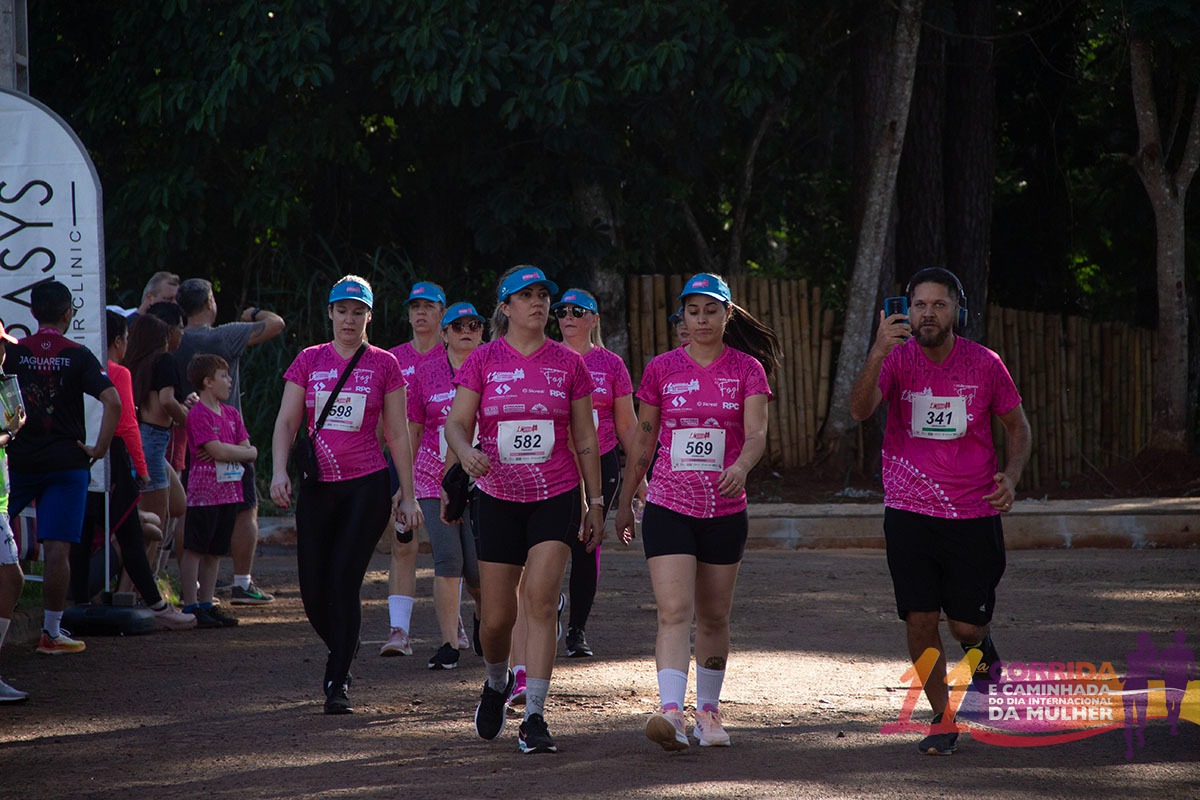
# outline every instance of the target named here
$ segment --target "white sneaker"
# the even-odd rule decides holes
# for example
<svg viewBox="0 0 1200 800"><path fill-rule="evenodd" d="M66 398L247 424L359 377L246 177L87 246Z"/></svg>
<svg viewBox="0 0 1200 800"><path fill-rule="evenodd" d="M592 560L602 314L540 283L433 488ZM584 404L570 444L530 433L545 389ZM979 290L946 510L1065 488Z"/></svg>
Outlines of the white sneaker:
<svg viewBox="0 0 1200 800"><path fill-rule="evenodd" d="M197 623L195 615L183 612L168 603L163 609L154 611L154 619L156 627L163 630L185 630L195 628Z"/></svg>
<svg viewBox="0 0 1200 800"><path fill-rule="evenodd" d="M685 729L685 720L682 712L677 709L672 709L653 714L648 721L645 730L646 736L652 741L656 742L665 750L669 752L681 751L687 749L690 745Z"/></svg>
<svg viewBox="0 0 1200 800"><path fill-rule="evenodd" d="M706 709L697 710L694 731L701 747L708 747L712 746L727 747L731 745L730 737L723 727L719 711L710 711Z"/></svg>
<svg viewBox="0 0 1200 800"><path fill-rule="evenodd" d="M389 637L380 650L380 656L389 657L393 657L402 655L407 656L413 655L413 650L410 643L408 633L402 628L394 627L390 629Z"/></svg>
<svg viewBox="0 0 1200 800"><path fill-rule="evenodd" d="M26 701L29 697L28 693L16 689L0 679L0 703L18 703Z"/></svg>

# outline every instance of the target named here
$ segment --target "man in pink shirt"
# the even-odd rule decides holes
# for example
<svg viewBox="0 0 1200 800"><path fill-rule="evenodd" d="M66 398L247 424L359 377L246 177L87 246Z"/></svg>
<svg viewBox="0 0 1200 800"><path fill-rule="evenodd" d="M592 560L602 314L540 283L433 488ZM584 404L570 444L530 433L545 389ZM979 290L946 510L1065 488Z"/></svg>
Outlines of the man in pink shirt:
<svg viewBox="0 0 1200 800"><path fill-rule="evenodd" d="M918 746L923 754L950 755L958 745L951 719L942 720L947 708L946 659L939 631L940 614L945 611L949 632L966 651L978 650L982 655L974 678L985 681L999 661L989 633L997 586L1006 565L1000 514L1011 510L1018 481L1029 456L1031 435L1016 387L997 353L954 334L966 320L965 296L959 279L946 269L928 267L915 274L908 285L909 314L883 314L875 340L851 393L851 414L857 421L869 418L884 399L889 405L881 458L885 501L884 531L899 616L906 621L908 649L914 664L930 647L940 654L924 690L935 714L930 734ZM1000 472L991 436L991 415L996 414L1006 431L1007 463Z"/></svg>

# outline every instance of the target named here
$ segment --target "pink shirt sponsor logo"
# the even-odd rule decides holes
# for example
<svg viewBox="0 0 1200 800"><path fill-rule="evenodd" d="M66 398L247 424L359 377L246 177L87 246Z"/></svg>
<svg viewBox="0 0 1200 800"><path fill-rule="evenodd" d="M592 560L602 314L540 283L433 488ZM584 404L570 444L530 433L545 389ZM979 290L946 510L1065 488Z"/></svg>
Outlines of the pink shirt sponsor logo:
<svg viewBox="0 0 1200 800"><path fill-rule="evenodd" d="M657 456L647 494L647 501L686 515L699 518L721 517L740 512L748 506L745 493L733 498L720 497L716 487L721 472L688 470L676 472L671 467L671 444L674 430L682 428L719 428L726 432L723 464L726 468L738 458L745 443L744 410L746 397L771 393L762 365L750 355L727 346L721 356L707 367L700 367L682 347L659 356L647 365L637 395L640 401L659 407L662 425L658 441ZM736 385L736 395L731 396L728 389Z"/></svg>
<svg viewBox="0 0 1200 800"><path fill-rule="evenodd" d="M362 418L357 430L330 429L329 420L313 439L318 459L318 475L321 482L343 481L370 474L387 466L375 433L383 408L384 396L405 386L405 381L395 357L389 352L369 345L342 390L359 395L356 401L362 404ZM341 358L331 342L307 348L300 352L284 374L284 379L305 389L306 423L310 434L323 408L316 408L316 392L332 392L350 360Z"/></svg>
<svg viewBox="0 0 1200 800"><path fill-rule="evenodd" d="M191 458L191 463L188 471L187 502L189 506L211 506L243 502L242 481L218 482L216 462L199 459L205 443L213 441L235 445L249 438L241 416L232 406L221 404L221 413L217 414L203 403L196 403L189 412L186 421L187 444Z"/></svg>
<svg viewBox="0 0 1200 800"><path fill-rule="evenodd" d="M932 364L913 338L895 349L883 362L878 385L889 408L882 450L882 473L886 506L941 518L977 518L999 513L981 498L994 490L993 477L998 468L991 432L991 414L1005 415L1020 404L1021 398L1008 371L997 354L975 342L957 337L951 353L942 364ZM942 413L952 409L951 398L963 398L967 416L965 434L957 438L924 438L912 435L914 397L934 398L924 403L931 412Z"/></svg>
<svg viewBox="0 0 1200 800"><path fill-rule="evenodd" d="M501 337L474 350L454 377L454 383L480 395L480 408L478 416L480 448L492 464L489 474L478 481L479 488L493 497L514 502L535 502L564 493L579 484L579 474L567 445L571 402L592 393L593 385L583 358L566 346L550 340L529 356L522 356ZM555 440L549 461L537 464L501 463L497 440L500 421L530 422L540 420L552 420ZM561 389L552 382L559 372L563 376Z"/></svg>

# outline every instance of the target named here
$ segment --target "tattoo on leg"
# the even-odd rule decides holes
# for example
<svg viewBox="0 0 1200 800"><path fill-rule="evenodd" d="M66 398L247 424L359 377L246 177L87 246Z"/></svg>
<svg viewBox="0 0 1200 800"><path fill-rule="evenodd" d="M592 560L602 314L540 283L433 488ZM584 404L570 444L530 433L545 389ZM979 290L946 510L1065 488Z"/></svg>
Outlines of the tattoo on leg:
<svg viewBox="0 0 1200 800"><path fill-rule="evenodd" d="M715 670L724 670L726 667L726 658L713 656L705 660L704 666L706 669Z"/></svg>

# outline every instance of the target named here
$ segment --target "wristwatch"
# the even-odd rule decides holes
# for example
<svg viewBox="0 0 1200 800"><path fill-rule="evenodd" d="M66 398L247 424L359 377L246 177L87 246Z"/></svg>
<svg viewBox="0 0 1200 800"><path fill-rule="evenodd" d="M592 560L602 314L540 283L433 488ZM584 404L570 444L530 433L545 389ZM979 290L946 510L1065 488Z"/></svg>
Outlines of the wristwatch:
<svg viewBox="0 0 1200 800"><path fill-rule="evenodd" d="M601 497L589 498L588 502L589 505L604 505L604 500L603 496L599 496Z"/></svg>
<svg viewBox="0 0 1200 800"><path fill-rule="evenodd" d="M250 315L250 320L255 321L261 309L258 307L254 307Z"/></svg>

